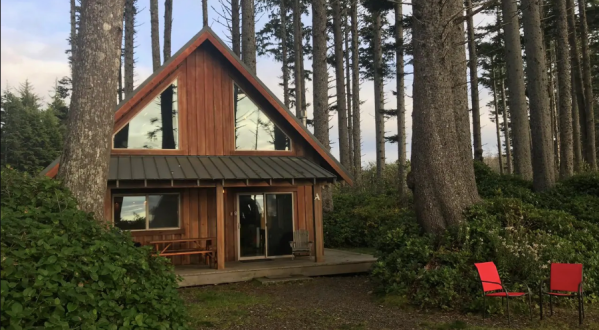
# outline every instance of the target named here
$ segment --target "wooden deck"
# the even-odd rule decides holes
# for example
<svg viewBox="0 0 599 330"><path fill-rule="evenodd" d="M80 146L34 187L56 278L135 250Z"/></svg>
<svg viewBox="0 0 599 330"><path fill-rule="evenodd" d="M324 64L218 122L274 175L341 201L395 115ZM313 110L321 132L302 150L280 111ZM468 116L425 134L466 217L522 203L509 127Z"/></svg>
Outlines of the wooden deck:
<svg viewBox="0 0 599 330"><path fill-rule="evenodd" d="M294 275L317 276L367 272L377 259L371 255L331 249L325 249L324 262L316 263L312 257L299 257L294 260L287 258L273 259L269 261L236 262L226 262L224 270L211 269L206 266L188 265L175 267L175 272L184 278L179 287L229 283L247 281L261 277L288 277Z"/></svg>

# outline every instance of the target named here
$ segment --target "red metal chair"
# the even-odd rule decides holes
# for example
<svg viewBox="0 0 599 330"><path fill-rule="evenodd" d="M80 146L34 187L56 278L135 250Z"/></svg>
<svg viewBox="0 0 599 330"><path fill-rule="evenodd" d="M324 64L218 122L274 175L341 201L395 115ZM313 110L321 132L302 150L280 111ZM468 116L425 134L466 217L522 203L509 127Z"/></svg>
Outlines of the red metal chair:
<svg viewBox="0 0 599 330"><path fill-rule="evenodd" d="M485 262L483 263L475 263L481 281L483 292L483 300L484 304L483 319L486 311L486 297L501 297L503 306L503 298L505 298L507 309L508 324L510 323L509 304L509 297L521 297L528 296L528 303L530 316L532 320L532 309L530 289L528 293L522 292L508 292L501 282L496 266L493 262ZM495 292L500 290L500 292Z"/></svg>
<svg viewBox="0 0 599 330"><path fill-rule="evenodd" d="M541 284L540 297L540 307L541 319L543 319L543 294L549 295L550 307L550 315L553 315L553 310L552 297L578 297L579 324L582 324L584 317L583 274L583 264L552 263L550 271L550 290L547 292L543 292ZM554 291L563 291L571 293L560 293Z"/></svg>

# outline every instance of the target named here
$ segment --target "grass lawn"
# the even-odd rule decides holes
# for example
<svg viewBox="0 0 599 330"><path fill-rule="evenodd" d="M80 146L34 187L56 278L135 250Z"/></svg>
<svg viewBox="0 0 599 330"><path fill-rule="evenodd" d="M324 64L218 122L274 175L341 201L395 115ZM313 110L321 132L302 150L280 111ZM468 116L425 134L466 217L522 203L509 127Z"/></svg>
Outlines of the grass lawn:
<svg viewBox="0 0 599 330"><path fill-rule="evenodd" d="M192 319L190 329L325 329L348 330L383 329L429 329L436 330L459 329L480 330L509 328L504 316L496 315L484 320L480 315L463 314L452 312L418 310L404 304L399 300L377 298L372 292L372 286L367 276L344 276L315 278L309 281L266 285L255 282L251 282L181 289L182 296L185 301ZM533 310L533 322L529 320L527 314L514 315L511 328L534 330L540 329L557 330L579 329L577 311L573 308L556 309L555 315L542 321L538 320L538 309ZM587 309L585 324L582 329L599 329L599 308L590 305Z"/></svg>

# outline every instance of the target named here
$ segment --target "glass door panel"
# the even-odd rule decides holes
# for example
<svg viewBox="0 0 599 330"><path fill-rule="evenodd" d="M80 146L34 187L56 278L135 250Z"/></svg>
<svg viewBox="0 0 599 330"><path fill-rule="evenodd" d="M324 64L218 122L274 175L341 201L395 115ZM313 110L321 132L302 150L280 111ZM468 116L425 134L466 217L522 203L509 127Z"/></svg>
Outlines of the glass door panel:
<svg viewBox="0 0 599 330"><path fill-rule="evenodd" d="M263 194L256 194L254 195L239 195L239 248L240 258L246 258L265 257L265 229L266 227L264 209L264 198Z"/></svg>
<svg viewBox="0 0 599 330"><path fill-rule="evenodd" d="M293 241L293 194L266 194L267 237L267 256L280 256L291 255L291 251L290 242Z"/></svg>

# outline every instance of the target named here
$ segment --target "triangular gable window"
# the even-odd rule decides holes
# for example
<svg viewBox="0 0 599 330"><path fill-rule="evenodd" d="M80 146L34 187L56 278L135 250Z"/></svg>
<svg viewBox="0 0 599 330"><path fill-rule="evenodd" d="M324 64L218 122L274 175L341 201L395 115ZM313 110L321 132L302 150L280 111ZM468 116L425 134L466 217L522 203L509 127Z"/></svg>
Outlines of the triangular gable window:
<svg viewBox="0 0 599 330"><path fill-rule="evenodd" d="M149 103L118 132L114 135L113 144L113 148L118 149L177 149L179 144L178 127L178 113L177 80L175 80Z"/></svg>
<svg viewBox="0 0 599 330"><path fill-rule="evenodd" d="M267 151L278 150L287 151L291 150L291 141L280 128L275 125L270 119L248 96L244 91L235 84L234 89L235 135L235 144L236 150L252 150Z"/></svg>

